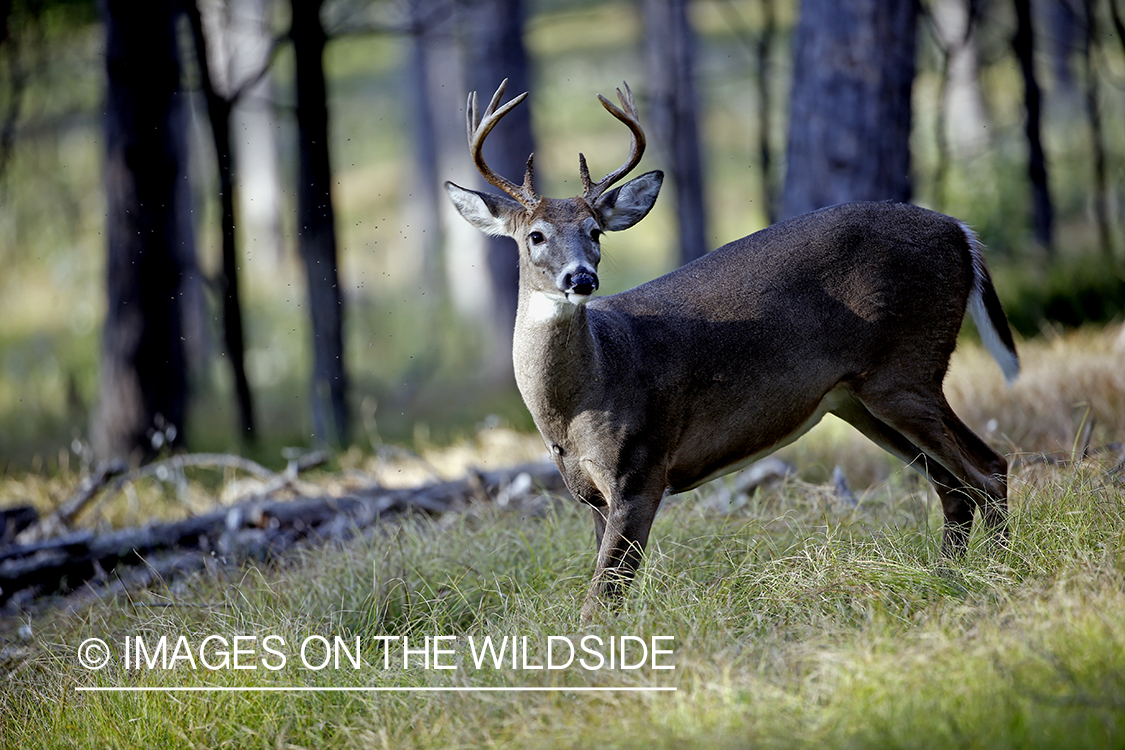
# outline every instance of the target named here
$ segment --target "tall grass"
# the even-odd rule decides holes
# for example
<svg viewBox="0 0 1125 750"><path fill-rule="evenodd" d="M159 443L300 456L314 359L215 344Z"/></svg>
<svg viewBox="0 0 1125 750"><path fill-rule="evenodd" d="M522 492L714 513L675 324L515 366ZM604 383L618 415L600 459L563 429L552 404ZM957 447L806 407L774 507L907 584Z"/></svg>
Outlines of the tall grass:
<svg viewBox="0 0 1125 750"><path fill-rule="evenodd" d="M178 746L312 745L409 747L652 746L1109 747L1125 738L1124 501L1120 479L1095 462L1064 469L1041 467L1022 475L1014 501L1012 543L1004 550L977 539L965 559L951 564L936 556L936 511L925 498L885 486L856 510L842 508L797 484L725 516L690 498L669 504L658 519L648 562L624 608L586 630L575 619L592 556L587 515L568 505L550 504L539 518L485 506L444 524L412 521L357 542L263 569L249 567L137 594L133 603L101 604L82 614L31 622L31 642L8 646L0 734L10 746L116 747L173 743ZM533 641L586 634L674 635L675 670L626 673L492 669L446 673L421 668L305 671L163 670L83 670L76 662L77 643L93 635L117 642L126 636L281 635L291 644L311 634L371 637L378 635L528 636ZM279 685L325 686L669 685L676 693L294 694L94 694L74 692L79 685Z"/></svg>

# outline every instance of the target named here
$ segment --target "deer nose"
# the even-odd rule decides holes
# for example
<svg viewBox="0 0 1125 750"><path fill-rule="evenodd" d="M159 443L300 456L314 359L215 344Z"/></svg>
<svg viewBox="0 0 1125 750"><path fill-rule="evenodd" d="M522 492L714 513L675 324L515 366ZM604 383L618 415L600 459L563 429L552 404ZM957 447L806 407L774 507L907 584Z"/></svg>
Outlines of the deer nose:
<svg viewBox="0 0 1125 750"><path fill-rule="evenodd" d="M582 268L572 273L568 273L563 277L562 291L568 294L573 294L587 296L593 293L598 287L598 280L596 274L592 271Z"/></svg>

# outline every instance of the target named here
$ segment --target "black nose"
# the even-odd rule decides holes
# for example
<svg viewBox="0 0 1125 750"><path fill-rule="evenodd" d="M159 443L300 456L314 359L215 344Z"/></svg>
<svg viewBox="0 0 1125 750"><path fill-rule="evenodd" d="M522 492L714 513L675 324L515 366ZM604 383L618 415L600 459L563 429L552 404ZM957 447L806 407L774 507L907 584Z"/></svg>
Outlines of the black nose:
<svg viewBox="0 0 1125 750"><path fill-rule="evenodd" d="M581 270L571 274L567 274L564 278L564 291L569 294L575 294L587 296L593 293L598 287L598 281L595 273L585 270Z"/></svg>

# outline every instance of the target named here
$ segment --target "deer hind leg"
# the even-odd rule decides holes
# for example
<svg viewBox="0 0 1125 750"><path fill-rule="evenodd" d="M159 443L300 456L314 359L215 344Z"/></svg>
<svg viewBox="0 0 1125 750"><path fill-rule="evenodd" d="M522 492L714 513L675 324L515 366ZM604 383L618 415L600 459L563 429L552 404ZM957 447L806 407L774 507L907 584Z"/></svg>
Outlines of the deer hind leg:
<svg viewBox="0 0 1125 750"><path fill-rule="evenodd" d="M936 393L920 394L897 390L873 395L867 391L856 400L847 401L834 411L879 445L928 477L941 499L945 518L942 552L953 557L962 554L966 549L975 506L981 507L984 524L997 536L1006 536L1007 501L1007 462L965 426L952 410L939 389Z"/></svg>
<svg viewBox="0 0 1125 750"><path fill-rule="evenodd" d="M663 494L659 492L611 499L608 506L595 507L595 531L599 542L596 566L592 582L582 609L581 620L588 623L601 610L620 601L639 568L655 515Z"/></svg>
<svg viewBox="0 0 1125 750"><path fill-rule="evenodd" d="M879 446L927 478L935 486L942 504L945 521L943 531L943 552L948 555L959 555L966 549L973 518L974 503L963 493L950 489L960 486L960 482L940 464L932 460L919 448L902 434L873 415L861 401L854 398L839 405L832 413L846 421Z"/></svg>

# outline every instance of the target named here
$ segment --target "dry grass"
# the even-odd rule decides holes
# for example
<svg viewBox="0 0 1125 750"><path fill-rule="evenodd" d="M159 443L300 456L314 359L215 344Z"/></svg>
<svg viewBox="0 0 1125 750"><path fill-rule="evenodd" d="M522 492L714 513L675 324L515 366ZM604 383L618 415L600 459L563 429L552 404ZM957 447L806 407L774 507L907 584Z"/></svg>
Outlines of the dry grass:
<svg viewBox="0 0 1125 750"><path fill-rule="evenodd" d="M1019 344L1022 372L1012 387L1005 384L998 370L980 346L963 346L955 354L946 385L949 402L968 424L1011 452L1060 452L1069 455L1081 424L1088 419L1095 420L1094 446L1125 440L1125 326L1118 325L1104 329L1089 329L1049 335Z"/></svg>

